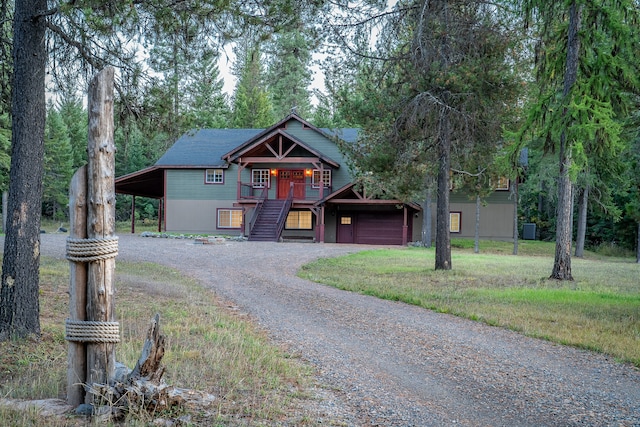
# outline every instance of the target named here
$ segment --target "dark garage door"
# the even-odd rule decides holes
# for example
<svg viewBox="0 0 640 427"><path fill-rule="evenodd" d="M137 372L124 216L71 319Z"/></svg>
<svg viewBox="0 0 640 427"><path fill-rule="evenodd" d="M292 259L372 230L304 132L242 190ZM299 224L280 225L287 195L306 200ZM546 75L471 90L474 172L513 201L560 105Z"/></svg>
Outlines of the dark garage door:
<svg viewBox="0 0 640 427"><path fill-rule="evenodd" d="M373 213L365 213L361 212L357 214L355 226L355 243L362 244L385 245L402 245L402 234L404 214L401 210L399 212Z"/></svg>

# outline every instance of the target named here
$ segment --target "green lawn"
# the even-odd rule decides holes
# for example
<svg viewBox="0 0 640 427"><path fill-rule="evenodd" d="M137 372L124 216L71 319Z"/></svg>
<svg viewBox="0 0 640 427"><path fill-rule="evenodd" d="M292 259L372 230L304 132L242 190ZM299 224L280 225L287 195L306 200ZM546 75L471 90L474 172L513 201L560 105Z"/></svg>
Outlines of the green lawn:
<svg viewBox="0 0 640 427"><path fill-rule="evenodd" d="M539 242L523 242L519 252L526 255L512 256L512 244L501 242L482 242L481 254L473 254L468 241L453 241L452 261L453 271L434 271L434 249L407 248L372 250L333 259L322 259L304 266L299 273L301 277L342 289L387 299L400 301L518 331L526 335L609 354L620 360L640 366L640 267L633 259L609 258L591 254L585 259L574 258L572 262L573 282L562 282L548 279L553 265L554 244Z"/></svg>

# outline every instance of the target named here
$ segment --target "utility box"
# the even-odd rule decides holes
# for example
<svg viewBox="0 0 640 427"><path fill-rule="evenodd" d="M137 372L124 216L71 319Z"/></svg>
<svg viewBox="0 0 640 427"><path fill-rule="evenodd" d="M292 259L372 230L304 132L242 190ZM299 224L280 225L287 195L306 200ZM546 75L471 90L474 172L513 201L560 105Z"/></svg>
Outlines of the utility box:
<svg viewBox="0 0 640 427"><path fill-rule="evenodd" d="M536 240L536 224L534 223L524 223L523 226L523 239L526 240Z"/></svg>

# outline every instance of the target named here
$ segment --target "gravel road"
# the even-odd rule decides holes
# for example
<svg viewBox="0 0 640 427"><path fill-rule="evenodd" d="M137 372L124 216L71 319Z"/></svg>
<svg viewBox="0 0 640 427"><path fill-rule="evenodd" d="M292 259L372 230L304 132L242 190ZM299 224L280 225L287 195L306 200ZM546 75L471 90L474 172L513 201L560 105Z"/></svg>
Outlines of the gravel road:
<svg viewBox="0 0 640 427"><path fill-rule="evenodd" d="M350 293L297 278L296 270L309 260L354 252L368 247L349 245L294 243L229 242L201 246L188 240L149 238L125 235L120 237L120 259L152 261L173 267L199 280L208 288L254 318L271 336L275 343L300 356L316 368L320 399L309 410L314 418L327 425L374 426L640 426L640 371L600 355L521 336L514 332L403 304ZM63 257L65 235L42 234L42 254Z"/></svg>

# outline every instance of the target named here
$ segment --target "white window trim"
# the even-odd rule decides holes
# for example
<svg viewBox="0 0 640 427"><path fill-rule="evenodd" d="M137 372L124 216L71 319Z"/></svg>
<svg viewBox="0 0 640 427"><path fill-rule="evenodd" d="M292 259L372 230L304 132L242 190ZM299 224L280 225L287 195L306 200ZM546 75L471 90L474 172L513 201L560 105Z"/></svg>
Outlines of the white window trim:
<svg viewBox="0 0 640 427"><path fill-rule="evenodd" d="M205 183L208 184L224 184L224 169L218 168L211 168L205 170ZM211 176L212 174L214 178L213 180L209 180L210 171L212 171ZM216 180L218 174L219 174L220 181Z"/></svg>
<svg viewBox="0 0 640 427"><path fill-rule="evenodd" d="M271 173L270 169L251 169L251 183L253 188L265 188L265 182L256 182L255 180L257 172L262 179L266 174L266 187L270 189L271 183Z"/></svg>
<svg viewBox="0 0 640 427"><path fill-rule="evenodd" d="M323 187L330 187L331 185L332 176L331 169L324 169L322 170L323 174ZM320 183L316 181L316 176L320 176L320 169L314 169L312 173L312 188L318 188L320 187ZM329 179L324 179L324 178L328 178Z"/></svg>

